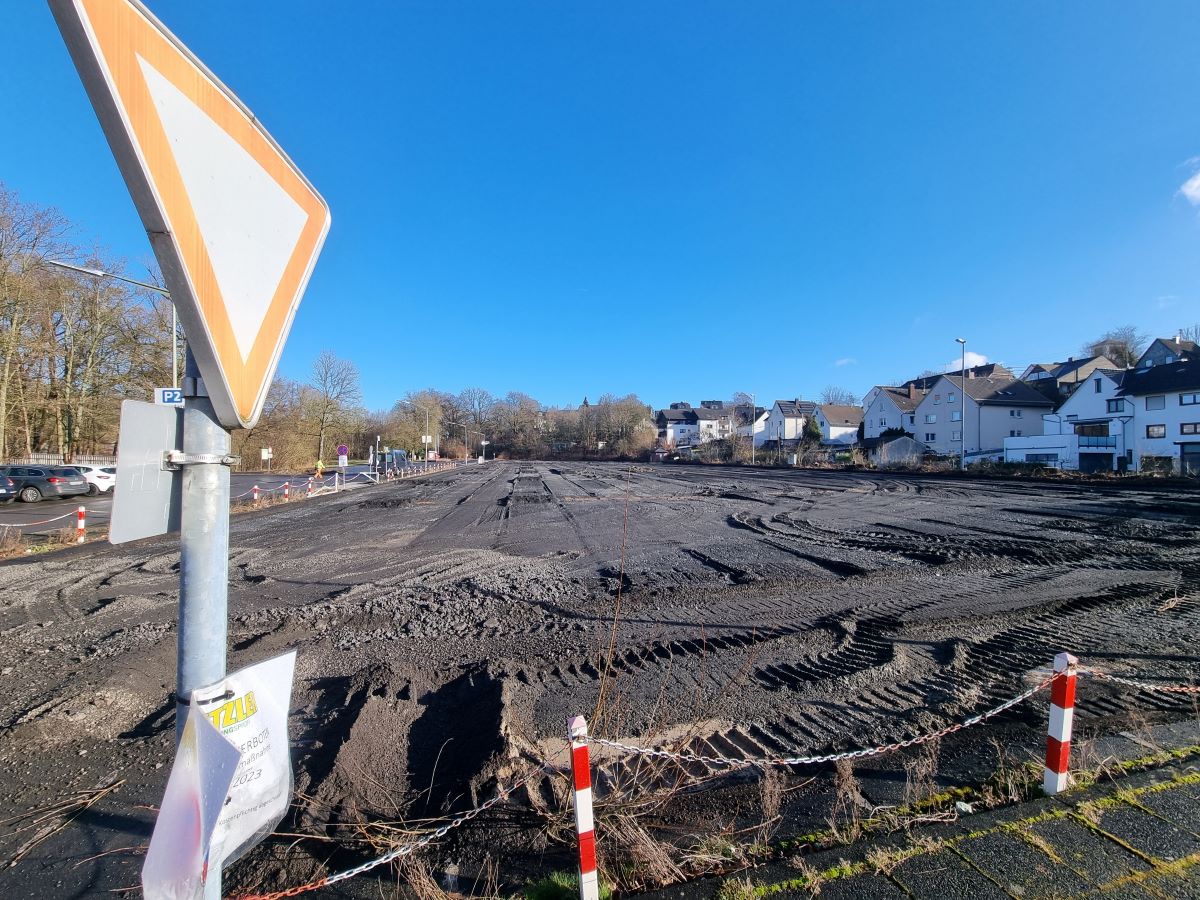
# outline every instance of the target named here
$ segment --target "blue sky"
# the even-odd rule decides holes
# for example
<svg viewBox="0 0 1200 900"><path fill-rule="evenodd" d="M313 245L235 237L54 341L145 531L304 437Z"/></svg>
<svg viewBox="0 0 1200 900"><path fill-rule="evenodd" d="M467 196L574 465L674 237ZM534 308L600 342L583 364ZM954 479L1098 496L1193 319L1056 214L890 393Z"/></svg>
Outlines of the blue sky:
<svg viewBox="0 0 1200 900"><path fill-rule="evenodd" d="M301 380L324 348L358 363L368 406L379 409L413 388L521 390L550 405L634 391L654 406L754 392L759 398L814 397L829 383L858 392L957 360L959 334L973 351L1014 366L1076 354L1085 340L1128 321L1157 335L1200 320L1200 120L1196 113L1200 6L1193 2L1121 3L509 2L331 3L150 0L151 9L253 109L331 204L334 224L284 354L281 373ZM26 200L60 208L88 239L127 259L135 276L150 257L148 242L45 4L6 4L0 74L0 178Z"/></svg>

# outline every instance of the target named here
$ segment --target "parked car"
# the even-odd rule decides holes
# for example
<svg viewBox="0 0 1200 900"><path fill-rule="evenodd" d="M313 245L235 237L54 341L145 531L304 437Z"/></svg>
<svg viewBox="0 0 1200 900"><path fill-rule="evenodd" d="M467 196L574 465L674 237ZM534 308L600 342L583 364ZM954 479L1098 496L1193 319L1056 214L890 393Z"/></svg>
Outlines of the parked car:
<svg viewBox="0 0 1200 900"><path fill-rule="evenodd" d="M4 475L0 475L0 503L10 504L15 501L17 496L16 483L10 478Z"/></svg>
<svg viewBox="0 0 1200 900"><path fill-rule="evenodd" d="M79 470L88 484L88 495L92 496L109 491L115 486L115 479L116 471L115 467L103 467L86 464L74 464L72 468Z"/></svg>
<svg viewBox="0 0 1200 900"><path fill-rule="evenodd" d="M17 495L23 502L37 502L46 497L56 497L63 498L82 495L88 493L88 485L82 474L73 467L23 466L14 465L0 467L0 474L10 478L15 484Z"/></svg>

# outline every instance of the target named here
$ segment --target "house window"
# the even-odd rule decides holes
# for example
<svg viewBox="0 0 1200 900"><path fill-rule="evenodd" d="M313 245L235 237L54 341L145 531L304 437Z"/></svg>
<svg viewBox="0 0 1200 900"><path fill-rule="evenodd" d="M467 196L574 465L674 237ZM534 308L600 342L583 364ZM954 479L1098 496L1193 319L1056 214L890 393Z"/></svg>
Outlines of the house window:
<svg viewBox="0 0 1200 900"><path fill-rule="evenodd" d="M924 420L926 424L935 424L937 420L936 414L930 413L926 414Z"/></svg>
<svg viewBox="0 0 1200 900"><path fill-rule="evenodd" d="M886 417L880 417L880 418L879 422L880 426L886 426L887 422Z"/></svg>
<svg viewBox="0 0 1200 900"><path fill-rule="evenodd" d="M1093 380L1094 386L1094 393L1102 393L1102 378L1097 378Z"/></svg>
<svg viewBox="0 0 1200 900"><path fill-rule="evenodd" d="M915 414L909 416L909 422L910 426L915 426Z"/></svg>
<svg viewBox="0 0 1200 900"><path fill-rule="evenodd" d="M1022 430L1010 430L1010 437L1016 437L1023 436Z"/></svg>
<svg viewBox="0 0 1200 900"><path fill-rule="evenodd" d="M925 443L931 443L936 441L936 433L925 432Z"/></svg>
<svg viewBox="0 0 1200 900"><path fill-rule="evenodd" d="M951 438L952 442L962 442L962 433L960 430L952 431Z"/></svg>
<svg viewBox="0 0 1200 900"><path fill-rule="evenodd" d="M1147 396L1145 399L1145 406L1146 410L1161 410L1165 409L1165 395L1159 395L1155 396Z"/></svg>
<svg viewBox="0 0 1200 900"><path fill-rule="evenodd" d="M1152 424L1146 426L1146 438L1164 438L1166 435L1166 428L1165 424Z"/></svg>
<svg viewBox="0 0 1200 900"><path fill-rule="evenodd" d="M1192 392L1194 393L1179 394L1180 405L1195 405L1200 404L1200 392Z"/></svg>
<svg viewBox="0 0 1200 900"><path fill-rule="evenodd" d="M1184 435L1195 435L1200 434L1200 423L1182 423L1180 426L1180 433Z"/></svg>
<svg viewBox="0 0 1200 900"><path fill-rule="evenodd" d="M1058 453L1031 453L1025 455L1025 462L1051 463L1058 463Z"/></svg>
<svg viewBox="0 0 1200 900"><path fill-rule="evenodd" d="M1023 417L1023 410L1017 409L1010 409L1009 411L1010 417Z"/></svg>
<svg viewBox="0 0 1200 900"><path fill-rule="evenodd" d="M934 397L934 404L940 404L941 400L940 394L935 394Z"/></svg>
<svg viewBox="0 0 1200 900"><path fill-rule="evenodd" d="M948 393L947 398L947 404L954 404L957 399L956 393Z"/></svg>
<svg viewBox="0 0 1200 900"><path fill-rule="evenodd" d="M954 410L951 414L951 422L958 422L962 420L962 414L961 410Z"/></svg>
<svg viewBox="0 0 1200 900"><path fill-rule="evenodd" d="M1119 413L1123 411L1123 399L1110 399L1106 401L1106 412L1111 413Z"/></svg>

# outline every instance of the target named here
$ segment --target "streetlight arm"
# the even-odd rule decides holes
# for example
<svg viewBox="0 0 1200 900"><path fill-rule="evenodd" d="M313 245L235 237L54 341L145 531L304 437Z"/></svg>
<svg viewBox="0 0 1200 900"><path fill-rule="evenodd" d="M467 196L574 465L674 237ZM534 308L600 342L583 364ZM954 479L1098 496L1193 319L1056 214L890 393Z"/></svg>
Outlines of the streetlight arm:
<svg viewBox="0 0 1200 900"><path fill-rule="evenodd" d="M169 299L171 295L169 291L159 286L120 275L100 270L88 268L60 261L45 259L44 263L61 268L96 277L109 278L121 281L156 292Z"/></svg>

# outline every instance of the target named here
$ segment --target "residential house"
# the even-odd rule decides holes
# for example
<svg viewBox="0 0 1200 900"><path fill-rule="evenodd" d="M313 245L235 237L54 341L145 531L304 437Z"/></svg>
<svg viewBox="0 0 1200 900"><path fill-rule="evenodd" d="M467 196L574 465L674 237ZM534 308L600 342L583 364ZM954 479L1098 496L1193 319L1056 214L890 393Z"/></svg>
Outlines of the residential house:
<svg viewBox="0 0 1200 900"><path fill-rule="evenodd" d="M919 438L915 413L916 407L942 376L937 374L921 376L907 381L897 386L876 386L864 397L864 437L868 439L878 437L884 433L900 429ZM995 377L1012 377L1012 372L1000 363L989 363L967 368L968 377L980 378Z"/></svg>
<svg viewBox="0 0 1200 900"><path fill-rule="evenodd" d="M1130 467L1139 471L1168 468L1177 473L1200 475L1200 356L1189 356L1182 361L1158 364L1125 372L1118 396L1126 403L1126 411L1133 416L1127 449Z"/></svg>
<svg viewBox="0 0 1200 900"><path fill-rule="evenodd" d="M959 374L940 376L915 410L917 437L929 450L941 455L959 455L965 451L968 458L1003 458L1004 438L1042 433L1042 415L1053 410L1054 404L1027 384L1010 376L972 377L969 369L966 380ZM964 383L966 387L965 402L962 394ZM964 402L966 429L963 422Z"/></svg>
<svg viewBox="0 0 1200 900"><path fill-rule="evenodd" d="M1119 395L1126 370L1109 368L1092 370L1088 380L1077 387L1052 414L1043 415L1043 434L1005 438L1005 461L1037 463L1063 469L1087 472L1123 471L1129 466L1133 416L1131 403Z"/></svg>
<svg viewBox="0 0 1200 900"><path fill-rule="evenodd" d="M1064 362L1030 364L1020 376L1021 380L1033 386L1051 400L1060 404L1081 385L1089 382L1093 372L1099 369L1119 369L1120 367L1105 356L1098 355L1077 359L1071 356Z"/></svg>
<svg viewBox="0 0 1200 900"><path fill-rule="evenodd" d="M815 413L816 403L796 399L794 400L778 400L773 404L761 433L762 441L756 434L756 447L768 441L781 443L790 441L794 442L802 437L806 423Z"/></svg>
<svg viewBox="0 0 1200 900"><path fill-rule="evenodd" d="M822 433L822 443L830 445L849 445L857 442L859 427L863 420L863 411L862 407L836 404L821 404L816 407L814 415Z"/></svg>
<svg viewBox="0 0 1200 900"><path fill-rule="evenodd" d="M734 434L734 412L732 408L727 408L722 404L718 406L712 401L704 401L701 406L693 410L697 421L699 443L728 438Z"/></svg>
<svg viewBox="0 0 1200 900"><path fill-rule="evenodd" d="M905 387L876 386L864 397L863 406L864 439L876 439L886 432L904 431L910 434L915 433L915 410L923 395L913 382L907 382Z"/></svg>
<svg viewBox="0 0 1200 900"><path fill-rule="evenodd" d="M766 408L744 404L736 407L735 411L736 433L738 437L752 437L756 447L761 445L765 439L765 430L770 411Z"/></svg>
<svg viewBox="0 0 1200 900"><path fill-rule="evenodd" d="M690 404L674 403L667 409L659 410L655 418L660 446L669 447L686 447L699 442L699 420L694 410L691 409Z"/></svg>
<svg viewBox="0 0 1200 900"><path fill-rule="evenodd" d="M1149 368L1158 365L1163 365L1199 357L1197 342L1184 339L1178 333L1173 339L1165 338L1156 338L1143 353L1136 364L1135 369Z"/></svg>

